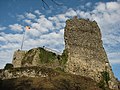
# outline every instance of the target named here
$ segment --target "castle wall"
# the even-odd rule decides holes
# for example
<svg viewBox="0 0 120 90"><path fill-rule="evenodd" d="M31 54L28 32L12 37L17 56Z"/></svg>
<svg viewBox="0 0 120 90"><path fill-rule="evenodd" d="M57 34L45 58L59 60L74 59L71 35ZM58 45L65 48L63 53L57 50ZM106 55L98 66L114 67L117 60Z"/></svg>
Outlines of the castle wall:
<svg viewBox="0 0 120 90"><path fill-rule="evenodd" d="M101 35L100 30L96 22L94 20L93 22L88 20L74 18L66 21L66 25L64 34L65 42L65 48L68 52L68 60L66 64L66 72L69 72L78 75L86 76L91 78L98 82L102 79L102 72L108 72L109 76L110 76L109 85L110 88L117 90L117 82L114 76L109 63L106 53L102 45Z"/></svg>
<svg viewBox="0 0 120 90"><path fill-rule="evenodd" d="M15 68L17 67L21 67L21 63L23 58L24 58L26 51L24 51L18 50L14 52L12 63Z"/></svg>

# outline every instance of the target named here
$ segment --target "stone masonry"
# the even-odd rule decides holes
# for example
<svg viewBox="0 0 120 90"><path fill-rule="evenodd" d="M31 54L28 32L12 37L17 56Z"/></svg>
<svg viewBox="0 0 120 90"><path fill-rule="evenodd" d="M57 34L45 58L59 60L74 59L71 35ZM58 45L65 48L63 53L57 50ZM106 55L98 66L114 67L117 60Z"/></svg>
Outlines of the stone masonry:
<svg viewBox="0 0 120 90"><path fill-rule="evenodd" d="M17 67L21 67L21 62L25 55L26 51L25 51L18 50L14 52L12 63L15 68Z"/></svg>
<svg viewBox="0 0 120 90"><path fill-rule="evenodd" d="M102 72L108 72L110 79L108 82L109 86L109 88L113 89L118 90L117 82L116 78L115 78L110 65L105 51L102 44L103 44L101 38L101 33L99 28L96 22L94 21L87 20L83 19L77 19L77 17L72 18L74 19L70 19L66 21L66 25L64 33L65 45L65 50L67 50L68 54L68 62L67 60L65 71L73 74L80 75L92 78L93 79L99 83L102 78Z"/></svg>

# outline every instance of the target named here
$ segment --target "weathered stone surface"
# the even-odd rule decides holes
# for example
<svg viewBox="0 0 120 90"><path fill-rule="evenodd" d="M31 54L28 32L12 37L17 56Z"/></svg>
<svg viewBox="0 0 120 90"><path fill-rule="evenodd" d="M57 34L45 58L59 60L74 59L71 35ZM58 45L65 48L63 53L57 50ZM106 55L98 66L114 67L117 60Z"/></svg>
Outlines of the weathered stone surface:
<svg viewBox="0 0 120 90"><path fill-rule="evenodd" d="M56 75L57 75L57 71L56 73L52 73L55 71L53 69L46 67L48 68L44 67L40 67L34 66L36 67L22 67L10 69L6 70L6 69L1 70L3 69L0 70L0 79L4 80L5 79L17 78L24 77L47 77L51 75L49 74Z"/></svg>
<svg viewBox="0 0 120 90"><path fill-rule="evenodd" d="M93 79L98 82L99 82L104 78L102 74L100 73L107 72L109 74L110 80L108 80L109 87L112 89L118 90L117 89L117 82L115 77L114 76L109 63L106 53L102 45L101 35L100 30L96 22L94 21L92 21L81 19L74 18L66 21L66 25L64 34L65 44L65 48L68 52L68 60L66 64L66 69L65 67L66 72L69 72L73 74L85 76L89 77Z"/></svg>
<svg viewBox="0 0 120 90"><path fill-rule="evenodd" d="M22 51L18 50L14 52L12 63L14 67L21 67L21 62L24 57L26 53L26 51Z"/></svg>

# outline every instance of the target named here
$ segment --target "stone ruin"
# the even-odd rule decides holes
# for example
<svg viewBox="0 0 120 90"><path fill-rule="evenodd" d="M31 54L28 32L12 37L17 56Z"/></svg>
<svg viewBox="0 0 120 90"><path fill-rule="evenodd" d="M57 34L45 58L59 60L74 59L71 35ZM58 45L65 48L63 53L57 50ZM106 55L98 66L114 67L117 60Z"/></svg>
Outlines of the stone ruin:
<svg viewBox="0 0 120 90"><path fill-rule="evenodd" d="M102 40L101 39L101 34L100 29L95 21L93 21L82 19L77 19L77 17L72 18L74 19L70 19L66 21L66 25L64 33L65 45L65 50L67 51L68 57L68 62L67 60L65 71L74 74L89 77L98 82L98 83L103 79L106 77L110 79L107 82L109 88L117 90L118 86L117 87L117 82L116 78L115 78L108 60L106 53L104 49Z"/></svg>

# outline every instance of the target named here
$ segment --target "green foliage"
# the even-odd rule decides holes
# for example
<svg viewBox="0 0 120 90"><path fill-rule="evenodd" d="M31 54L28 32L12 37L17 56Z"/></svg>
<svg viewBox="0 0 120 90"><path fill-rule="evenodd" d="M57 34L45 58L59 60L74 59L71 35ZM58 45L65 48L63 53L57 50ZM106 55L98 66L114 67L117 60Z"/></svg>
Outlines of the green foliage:
<svg viewBox="0 0 120 90"><path fill-rule="evenodd" d="M64 50L61 57L61 60L59 61L61 65L65 65L68 59L68 51L66 50Z"/></svg>
<svg viewBox="0 0 120 90"><path fill-rule="evenodd" d="M102 73L101 71L102 78L100 82L99 81L98 86L104 90L107 90L105 89L109 87L108 81L110 80L109 73L107 71L103 71ZM107 86L106 87L106 85L107 85Z"/></svg>
<svg viewBox="0 0 120 90"><path fill-rule="evenodd" d="M105 84L104 80L101 80L98 84L98 86L103 90L107 90L105 88Z"/></svg>
<svg viewBox="0 0 120 90"><path fill-rule="evenodd" d="M44 50L43 48L39 48L40 52L39 56L40 58L40 63L44 63L42 64L47 63L53 62L56 58L57 60L57 55L55 53Z"/></svg>
<svg viewBox="0 0 120 90"><path fill-rule="evenodd" d="M10 63L7 63L5 67L4 68L5 70L10 69L14 68L12 67L14 66Z"/></svg>
<svg viewBox="0 0 120 90"><path fill-rule="evenodd" d="M106 71L104 71L101 73L103 78L107 85L108 85L108 81L110 80L109 73Z"/></svg>

